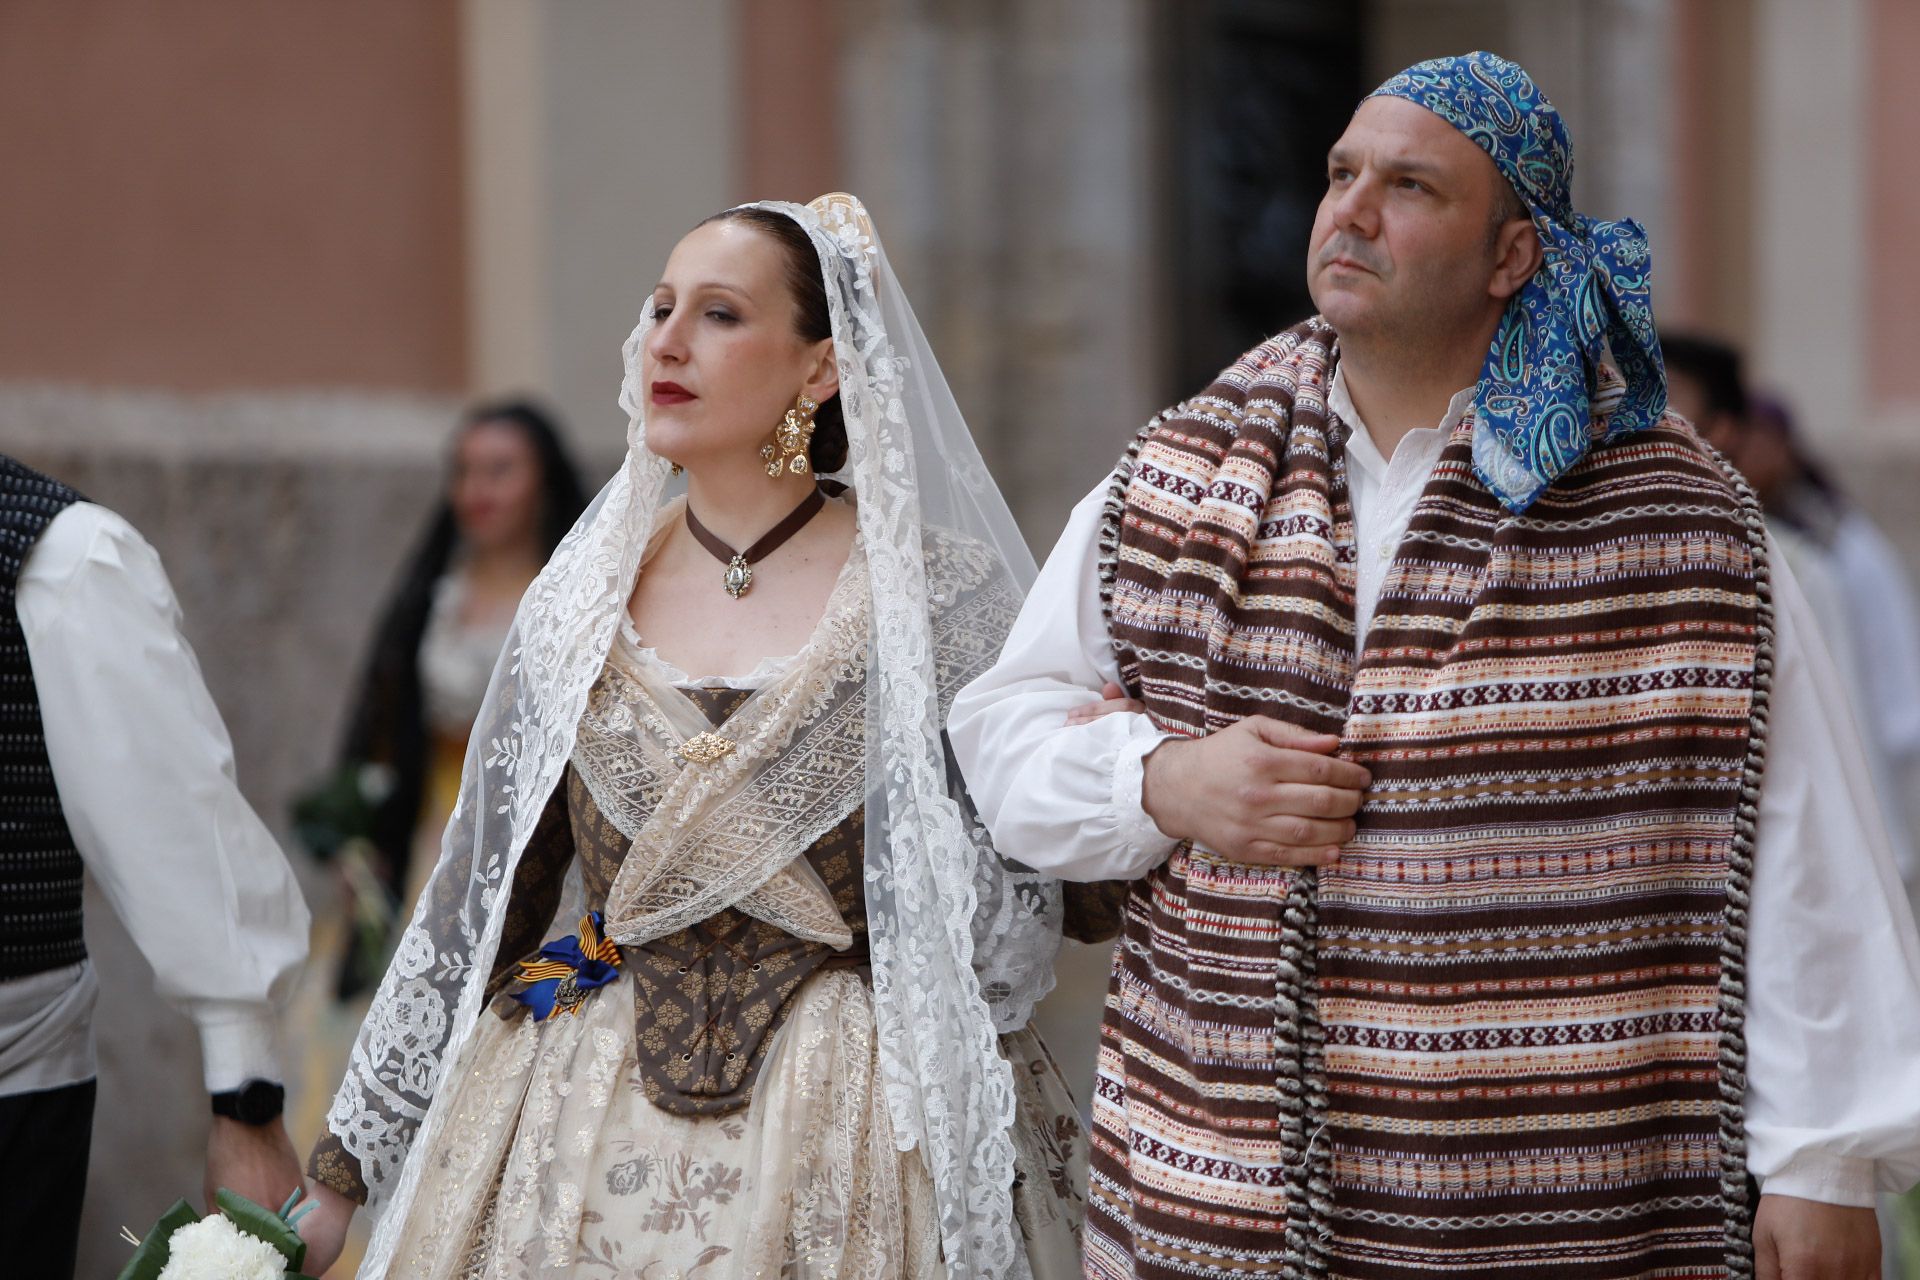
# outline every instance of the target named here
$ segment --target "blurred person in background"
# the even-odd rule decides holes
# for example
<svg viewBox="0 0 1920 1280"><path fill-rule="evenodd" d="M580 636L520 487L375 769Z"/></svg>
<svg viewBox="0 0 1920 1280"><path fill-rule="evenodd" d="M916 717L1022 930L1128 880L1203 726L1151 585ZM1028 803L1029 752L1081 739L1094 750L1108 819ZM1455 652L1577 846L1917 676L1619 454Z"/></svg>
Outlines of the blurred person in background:
<svg viewBox="0 0 1920 1280"><path fill-rule="evenodd" d="M804 206L769 202L718 213L680 239L625 349L626 462L533 585L503 651L438 866L375 999L308 1170L317 1207L300 1228L325 1266L361 1203L380 1212L361 1276L880 1276L1062 1280L1079 1274L1085 1140L1071 1096L1029 1019L1050 978L1065 919L1060 885L998 857L972 813L939 731L952 692L994 659L1033 567L859 201L837 194Z"/></svg>
<svg viewBox="0 0 1920 1280"><path fill-rule="evenodd" d="M1741 471L1764 504L1772 537L1806 596L1849 693L1893 855L1901 867L1910 905L1920 912L1920 853L1914 838L1915 803L1920 781L1920 613L1910 579L1895 549L1873 523L1804 452L1784 404L1749 393L1743 358L1733 346L1702 335L1670 332L1662 340L1669 375L1670 403ZM1885 1273L1891 1279L1920 1280L1920 1189L1901 1197L1885 1197L1882 1208Z"/></svg>
<svg viewBox="0 0 1920 1280"><path fill-rule="evenodd" d="M454 804L472 726L521 596L585 506L584 486L550 415L526 400L504 400L476 406L465 415L452 441L444 496L403 571L375 632L335 772L296 804L295 827L310 850L337 866L341 905L322 921L313 946L317 962L305 980L291 1020L305 1032L301 1080L293 1111L295 1133L308 1142L323 1128L324 1113L378 979L436 861L444 828Z"/></svg>
<svg viewBox="0 0 1920 1280"><path fill-rule="evenodd" d="M1909 574L1889 540L1804 451L1785 404L1749 393L1742 356L1729 345L1702 335L1663 334L1672 409L1687 419L1746 477L1763 504L1771 533L1818 617L1836 664L1849 687L1851 705L1874 768L1876 790L1894 853L1910 894L1920 892L1920 859L1916 855L1910 799L1920 778L1920 610Z"/></svg>
<svg viewBox="0 0 1920 1280"><path fill-rule="evenodd" d="M93 1013L99 989L82 932L82 873L91 874L154 972L157 994L195 1022L214 1119L208 1139L205 1194L223 1186L274 1207L299 1185L299 1166L282 1120L284 1095L274 1036L276 1015L307 953L308 912L282 851L238 789L231 741L184 636L172 588L154 549L122 518L7 457L0 456L0 797L0 1236L7 1275L51 1278L73 1275L96 1092Z"/></svg>
<svg viewBox="0 0 1920 1280"><path fill-rule="evenodd" d="M351 942L338 956L336 993L344 1001L368 991L385 969L395 931L404 923L438 855L441 833L454 804L470 731L521 596L586 505L580 476L550 416L526 401L484 404L468 412L454 437L444 498L406 566L375 633L331 787L346 782L363 801L365 840L339 840L344 821L327 831L329 790L303 806L301 827L321 833L313 842L341 861L349 899L345 916Z"/></svg>

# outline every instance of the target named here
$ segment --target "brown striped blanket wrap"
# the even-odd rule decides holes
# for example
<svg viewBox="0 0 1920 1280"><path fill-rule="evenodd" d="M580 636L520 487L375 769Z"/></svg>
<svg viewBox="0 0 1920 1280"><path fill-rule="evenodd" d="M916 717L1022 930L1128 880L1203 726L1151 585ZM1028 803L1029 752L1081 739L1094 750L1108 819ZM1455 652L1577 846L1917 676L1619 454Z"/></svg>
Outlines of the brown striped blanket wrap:
<svg viewBox="0 0 1920 1280"><path fill-rule="evenodd" d="M1103 543L1103 592L1125 682L1162 728L1196 737L1259 714L1335 734L1374 778L1343 858L1317 874L1235 864L1186 846L1132 888L1108 994L1096 1084L1088 1277L1309 1276L1400 1278L1494 1274L1514 1280L1748 1276L1753 1266L1742 1110L1745 912L1766 714L1771 625L1763 526L1752 496L1677 418L1592 453L1522 515L1508 514L1470 471L1471 416L1453 432L1398 549L1362 647L1354 636L1355 549L1342 449L1347 430L1325 408L1336 347L1325 322L1310 321L1254 349L1206 391L1150 423L1117 473Z"/></svg>

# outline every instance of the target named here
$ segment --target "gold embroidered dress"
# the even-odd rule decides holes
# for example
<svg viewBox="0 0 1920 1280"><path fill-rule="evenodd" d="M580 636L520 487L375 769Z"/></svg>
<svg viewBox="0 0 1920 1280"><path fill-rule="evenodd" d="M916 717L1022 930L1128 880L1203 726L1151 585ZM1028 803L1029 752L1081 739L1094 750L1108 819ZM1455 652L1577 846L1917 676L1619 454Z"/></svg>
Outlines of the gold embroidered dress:
<svg viewBox="0 0 1920 1280"><path fill-rule="evenodd" d="M857 550L812 646L742 678L695 680L662 662L624 626L591 693L571 761L516 869L489 1009L451 1086L451 1123L422 1157L424 1172L394 1259L394 1274L425 1278L593 1276L720 1277L940 1276L940 1232L928 1174L918 1151L899 1152L878 1071L863 880L864 805L842 784L812 796L789 775L861 768L862 717L841 701L864 638ZM720 862L645 863L666 841L649 828L665 797L766 737L789 731L819 755L780 773L771 804L789 807L794 831L770 838L780 848L827 827L743 899L664 933L689 900L708 900ZM1078 1277L1086 1143L1073 1101L1044 1045L1029 1028L1000 1037L1016 1086L1014 1214L1032 1275ZM542 1018L514 997L528 990L521 964L584 912L600 912L610 936L646 938L618 948L617 976ZM315 1154L315 1174L349 1195L363 1195L349 1155L331 1139ZM768 816L753 807L732 829L749 833Z"/></svg>

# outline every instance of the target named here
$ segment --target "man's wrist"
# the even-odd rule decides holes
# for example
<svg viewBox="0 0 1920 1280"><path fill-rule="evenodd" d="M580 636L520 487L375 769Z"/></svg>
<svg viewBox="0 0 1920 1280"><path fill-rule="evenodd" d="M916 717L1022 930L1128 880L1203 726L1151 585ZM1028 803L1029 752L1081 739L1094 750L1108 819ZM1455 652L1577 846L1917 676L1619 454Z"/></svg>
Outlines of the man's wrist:
<svg viewBox="0 0 1920 1280"><path fill-rule="evenodd" d="M1176 759L1178 751L1187 744L1184 739L1170 738L1161 742L1143 756L1140 801L1142 810L1164 836L1177 840L1186 838L1177 817L1172 799L1179 791L1178 781L1169 775L1177 768Z"/></svg>
<svg viewBox="0 0 1920 1280"><path fill-rule="evenodd" d="M252 1127L262 1126L278 1120L284 1112L285 1092L284 1087L275 1082L257 1078L249 1080L239 1089L215 1092L210 1095L212 1113L217 1117L230 1119Z"/></svg>

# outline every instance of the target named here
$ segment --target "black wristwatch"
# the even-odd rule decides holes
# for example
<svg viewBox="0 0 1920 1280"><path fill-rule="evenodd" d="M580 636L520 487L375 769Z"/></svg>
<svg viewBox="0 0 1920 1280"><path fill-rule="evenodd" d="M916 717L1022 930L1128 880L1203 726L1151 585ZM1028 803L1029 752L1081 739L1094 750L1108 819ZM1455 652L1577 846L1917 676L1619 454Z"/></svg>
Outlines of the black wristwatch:
<svg viewBox="0 0 1920 1280"><path fill-rule="evenodd" d="M279 1118L284 1109L285 1089L279 1084L258 1078L249 1080L239 1089L211 1094L212 1113L216 1116L232 1119L250 1126L264 1125Z"/></svg>

